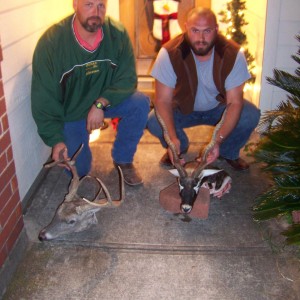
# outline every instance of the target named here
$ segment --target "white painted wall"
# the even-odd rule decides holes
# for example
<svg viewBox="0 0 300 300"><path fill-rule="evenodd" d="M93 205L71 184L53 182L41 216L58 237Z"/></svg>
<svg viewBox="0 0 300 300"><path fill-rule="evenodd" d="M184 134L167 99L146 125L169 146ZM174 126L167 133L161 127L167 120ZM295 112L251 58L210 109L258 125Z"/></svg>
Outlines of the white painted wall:
<svg viewBox="0 0 300 300"><path fill-rule="evenodd" d="M283 100L286 100L286 93L280 89L269 84L265 80L266 76L273 77L273 69L275 68L286 71L293 74L298 66L291 56L297 53L299 44L295 37L296 34L300 34L300 0L268 0L267 6L266 27L265 40L264 47L264 51L262 73L262 80L260 98L260 107L262 111L273 109Z"/></svg>
<svg viewBox="0 0 300 300"><path fill-rule="evenodd" d="M50 153L50 149L45 146L37 134L37 130L31 115L30 99L31 77L31 64L33 52L38 39L47 27L72 12L71 1L51 0L32 1L28 0L0 1L0 33L3 52L2 73L7 110L14 156L16 169L16 173L19 185L20 196L22 200L27 192L41 170Z"/></svg>

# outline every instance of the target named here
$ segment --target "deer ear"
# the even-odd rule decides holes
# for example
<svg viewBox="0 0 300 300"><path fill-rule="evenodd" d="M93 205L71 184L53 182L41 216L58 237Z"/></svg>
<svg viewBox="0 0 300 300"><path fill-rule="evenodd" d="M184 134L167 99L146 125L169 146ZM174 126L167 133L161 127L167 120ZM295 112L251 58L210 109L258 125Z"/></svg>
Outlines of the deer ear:
<svg viewBox="0 0 300 300"><path fill-rule="evenodd" d="M170 169L169 172L173 175L177 177L180 177L179 173L177 169Z"/></svg>

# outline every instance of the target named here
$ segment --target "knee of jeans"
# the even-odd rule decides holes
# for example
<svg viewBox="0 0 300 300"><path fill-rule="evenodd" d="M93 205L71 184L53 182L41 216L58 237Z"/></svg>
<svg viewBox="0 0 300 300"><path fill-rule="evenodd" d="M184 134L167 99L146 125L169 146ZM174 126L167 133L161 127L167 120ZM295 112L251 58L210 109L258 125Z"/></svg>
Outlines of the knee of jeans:
<svg viewBox="0 0 300 300"><path fill-rule="evenodd" d="M136 94L136 100L138 101L133 101L133 104L134 102L136 108L138 109L143 113L148 114L150 110L150 98L142 93L138 92Z"/></svg>
<svg viewBox="0 0 300 300"><path fill-rule="evenodd" d="M152 135L157 136L157 137L162 136L162 131L161 127L156 118L154 114L151 113L148 119L148 121L146 127Z"/></svg>
<svg viewBox="0 0 300 300"><path fill-rule="evenodd" d="M258 124L260 119L261 113L259 109L254 109L256 110L253 110L249 116L249 123L248 121L249 127L250 127L254 129Z"/></svg>
<svg viewBox="0 0 300 300"><path fill-rule="evenodd" d="M239 122L242 127L251 129L253 130L258 125L260 118L261 114L260 110L255 107L252 108L254 109L250 109L245 112L241 115L240 122Z"/></svg>
<svg viewBox="0 0 300 300"><path fill-rule="evenodd" d="M242 113L242 118L243 116L243 114L247 122L248 123L249 123L255 127L258 123L261 115L261 111L252 103L248 101L247 101L244 107L244 109Z"/></svg>

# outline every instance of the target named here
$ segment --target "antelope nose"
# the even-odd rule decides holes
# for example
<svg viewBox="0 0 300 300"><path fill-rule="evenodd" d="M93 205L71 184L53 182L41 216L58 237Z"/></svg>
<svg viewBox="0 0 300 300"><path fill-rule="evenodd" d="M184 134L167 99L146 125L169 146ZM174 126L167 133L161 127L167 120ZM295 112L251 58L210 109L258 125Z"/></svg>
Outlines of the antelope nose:
<svg viewBox="0 0 300 300"><path fill-rule="evenodd" d="M182 212L185 213L190 213L191 209L192 211L192 206L191 206L187 204L183 204L181 207Z"/></svg>

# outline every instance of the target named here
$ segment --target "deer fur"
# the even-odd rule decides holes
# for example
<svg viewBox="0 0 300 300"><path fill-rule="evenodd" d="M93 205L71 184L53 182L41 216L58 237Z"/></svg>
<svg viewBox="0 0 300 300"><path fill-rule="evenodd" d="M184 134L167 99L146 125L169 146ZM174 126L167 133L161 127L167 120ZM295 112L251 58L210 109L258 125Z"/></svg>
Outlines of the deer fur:
<svg viewBox="0 0 300 300"><path fill-rule="evenodd" d="M76 158L82 149L83 145L81 146L70 161L61 160L56 162L52 162L45 165L46 169L57 165L61 165L67 167L71 171L72 177L68 192L63 201L59 206L50 224L40 231L39 236L39 240L44 241L54 239L73 232L78 232L86 230L92 225L99 223L95 214L102 208L108 208L118 207L124 200L124 181L122 172L120 168L118 168L121 186L120 189L120 200L112 200L109 192L104 183L98 177L85 176L79 179L75 163ZM99 189L95 199L91 200L81 197L77 194L77 190L86 178L93 178L99 186ZM106 197L101 199L99 197L103 190Z"/></svg>

